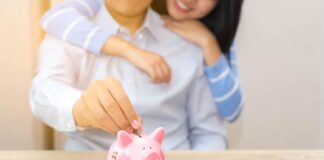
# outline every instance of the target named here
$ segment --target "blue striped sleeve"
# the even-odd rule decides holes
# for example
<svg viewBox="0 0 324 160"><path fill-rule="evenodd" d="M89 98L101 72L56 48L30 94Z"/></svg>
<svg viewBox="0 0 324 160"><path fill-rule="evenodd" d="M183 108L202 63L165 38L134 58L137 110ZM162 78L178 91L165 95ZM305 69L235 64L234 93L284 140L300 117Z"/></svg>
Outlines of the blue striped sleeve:
<svg viewBox="0 0 324 160"><path fill-rule="evenodd" d="M236 62L236 50L232 47L228 58L223 55L219 58L217 62L213 65L205 68L205 72L208 78L211 91L214 98L215 103L220 114L226 121L232 122L236 120L239 116L243 107L244 103L240 83L238 79L238 70Z"/></svg>
<svg viewBox="0 0 324 160"><path fill-rule="evenodd" d="M53 36L60 39L77 46L85 49L97 55L101 54L101 50L109 36L114 34L97 27L89 20L96 15L102 6L102 0L70 0L57 5L45 13L41 20L41 25L44 30Z"/></svg>

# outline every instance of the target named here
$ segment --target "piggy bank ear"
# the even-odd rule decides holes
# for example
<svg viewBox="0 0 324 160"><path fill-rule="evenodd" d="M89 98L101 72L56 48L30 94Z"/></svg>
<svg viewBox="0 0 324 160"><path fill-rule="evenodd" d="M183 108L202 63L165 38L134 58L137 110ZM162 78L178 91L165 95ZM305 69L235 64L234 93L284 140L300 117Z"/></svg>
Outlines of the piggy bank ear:
<svg viewBox="0 0 324 160"><path fill-rule="evenodd" d="M128 145L132 143L133 140L132 139L130 135L126 132L122 130L118 132L117 137L118 145L123 148L127 147Z"/></svg>
<svg viewBox="0 0 324 160"><path fill-rule="evenodd" d="M158 143L162 144L163 139L165 135L165 129L161 127L159 128L158 128L149 136L153 137L151 138L157 141Z"/></svg>

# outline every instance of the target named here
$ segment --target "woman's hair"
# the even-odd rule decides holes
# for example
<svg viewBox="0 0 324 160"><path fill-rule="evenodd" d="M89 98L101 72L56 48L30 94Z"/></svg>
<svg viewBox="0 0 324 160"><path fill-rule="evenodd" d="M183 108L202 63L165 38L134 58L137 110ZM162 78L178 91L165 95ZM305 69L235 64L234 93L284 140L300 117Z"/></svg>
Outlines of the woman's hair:
<svg viewBox="0 0 324 160"><path fill-rule="evenodd" d="M200 19L203 24L208 27L215 36L217 39L219 44L222 51L225 55L229 54L230 49L236 34L238 27L240 19L242 4L243 4L243 0L219 0L219 1L216 7L205 17L201 19Z"/></svg>

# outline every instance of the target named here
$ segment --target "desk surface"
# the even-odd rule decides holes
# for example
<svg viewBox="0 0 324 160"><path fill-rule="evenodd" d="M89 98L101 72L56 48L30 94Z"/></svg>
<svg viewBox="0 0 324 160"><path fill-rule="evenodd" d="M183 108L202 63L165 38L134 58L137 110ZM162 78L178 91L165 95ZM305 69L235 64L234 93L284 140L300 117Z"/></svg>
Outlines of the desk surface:
<svg viewBox="0 0 324 160"><path fill-rule="evenodd" d="M278 151L273 150L267 151L251 151L248 150L244 151L233 151L211 152L185 152L179 151L166 153L166 160L324 160L324 150L302 150ZM106 160L107 152L76 152L54 151L0 151L0 160Z"/></svg>

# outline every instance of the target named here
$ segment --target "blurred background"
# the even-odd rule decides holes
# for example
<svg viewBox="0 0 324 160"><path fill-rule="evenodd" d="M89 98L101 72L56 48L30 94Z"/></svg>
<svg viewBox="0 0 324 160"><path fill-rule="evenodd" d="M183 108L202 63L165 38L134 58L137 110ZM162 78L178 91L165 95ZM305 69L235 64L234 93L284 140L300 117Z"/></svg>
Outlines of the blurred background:
<svg viewBox="0 0 324 160"><path fill-rule="evenodd" d="M227 124L230 145L230 149L324 149L324 0L245 0L241 25L236 39L238 47L240 74L240 78L243 86L246 102L245 107L239 120L232 124ZM33 117L29 106L28 97L35 65L37 46L42 37L42 33L39 27L39 19L42 13L52 5L63 0L1 0L0 5L0 76L0 150L17 149L21 150L42 149L61 149L64 137L61 133L57 133L46 127Z"/></svg>

